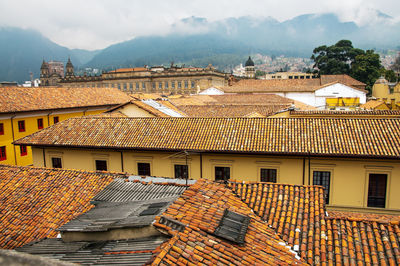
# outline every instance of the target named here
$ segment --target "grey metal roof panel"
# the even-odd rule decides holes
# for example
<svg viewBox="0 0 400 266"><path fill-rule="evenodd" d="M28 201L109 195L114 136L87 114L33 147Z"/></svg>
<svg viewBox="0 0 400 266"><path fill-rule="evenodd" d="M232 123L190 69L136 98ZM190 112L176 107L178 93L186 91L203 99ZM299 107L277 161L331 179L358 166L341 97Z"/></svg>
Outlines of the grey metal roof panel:
<svg viewBox="0 0 400 266"><path fill-rule="evenodd" d="M92 209L57 229L62 232L104 232L109 230L118 228L141 227L151 225L155 217L164 211L165 211L169 204L176 200L178 196L174 197L170 197L159 199L155 199L143 201L115 202L100 202ZM141 213L156 203L166 203L158 208L158 211L150 215L140 216Z"/></svg>
<svg viewBox="0 0 400 266"><path fill-rule="evenodd" d="M157 237L146 238L134 240L126 240L99 242L63 242L62 239L47 239L29 244L17 249L19 251L42 256L59 259L65 261L82 264L83 265L108 265L112 264L129 265L142 265L149 261L152 256L152 251L154 250L165 241L169 239L164 236L159 236Z"/></svg>

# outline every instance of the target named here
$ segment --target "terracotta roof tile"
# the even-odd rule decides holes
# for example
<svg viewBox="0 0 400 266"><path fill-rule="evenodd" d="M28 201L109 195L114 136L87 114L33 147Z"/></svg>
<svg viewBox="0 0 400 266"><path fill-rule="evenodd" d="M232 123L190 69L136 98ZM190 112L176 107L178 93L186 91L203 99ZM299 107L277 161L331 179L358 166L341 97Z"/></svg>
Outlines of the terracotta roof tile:
<svg viewBox="0 0 400 266"><path fill-rule="evenodd" d="M295 250L299 249L299 254L307 263L316 265L400 265L400 254L399 247L400 239L399 216L389 221L387 215L382 218L380 215L363 214L329 211L329 217L325 217L325 207L323 203L323 188L318 186L303 186L279 184L246 182L237 183L232 182L227 185L257 214L273 228L284 241Z"/></svg>
<svg viewBox="0 0 400 266"><path fill-rule="evenodd" d="M236 93L263 92L312 92L318 89L323 85L336 83L338 82L354 88L359 89L364 91L365 84L356 80L351 77L347 75L321 75L321 78L305 79L275 79L267 80L245 79L240 80L230 85L232 86L225 86L221 88L224 92Z"/></svg>
<svg viewBox="0 0 400 266"><path fill-rule="evenodd" d="M90 203L90 199L110 183L118 174L88 172L73 170L50 169L40 168L10 166L0 165L0 248L7 249L12 249L23 245L32 241L48 237L57 237L56 229L65 223L77 217L77 216L93 207Z"/></svg>
<svg viewBox="0 0 400 266"><path fill-rule="evenodd" d="M43 130L15 141L17 145L44 146L100 147L135 149L186 150L274 154L307 154L319 156L337 156L393 158L400 158L400 119L352 119L330 118L136 118L88 117L86 118L73 118L63 121Z"/></svg>
<svg viewBox="0 0 400 266"><path fill-rule="evenodd" d="M383 101L377 100L370 100L368 101L364 104L360 105L360 108L368 110L377 108L378 107L382 105L384 105L386 108L387 106Z"/></svg>
<svg viewBox="0 0 400 266"><path fill-rule="evenodd" d="M313 116L328 117L333 115L336 116L341 115L339 116L347 117L345 116L353 117L353 116L358 118L358 117L362 118L363 116L367 117L371 117L376 116L377 118L380 116L391 116L395 118L399 118L400 116L400 110L304 110L306 111L298 110L292 110L294 111L290 111L290 115L293 116L298 116L302 117Z"/></svg>
<svg viewBox="0 0 400 266"><path fill-rule="evenodd" d="M3 88L0 95L0 113L4 113L55 109L81 107L97 106L112 105L116 105L127 102L131 100L130 96L114 88L71 88L39 87L34 87L30 88L20 87L10 87L8 88Z"/></svg>
<svg viewBox="0 0 400 266"><path fill-rule="evenodd" d="M264 264L271 265L304 264L304 262L295 257L295 253L289 251L285 244L268 225L252 212L250 208L234 195L231 190L220 184L210 181L200 180L193 185L160 216L156 218L154 225L173 236L171 240L161 245L159 251L152 260L154 265L189 263L210 265L247 264ZM232 211L251 217L245 238L244 244L236 244L213 235L226 208ZM183 230L178 231L160 221L163 217L168 217L186 225Z"/></svg>

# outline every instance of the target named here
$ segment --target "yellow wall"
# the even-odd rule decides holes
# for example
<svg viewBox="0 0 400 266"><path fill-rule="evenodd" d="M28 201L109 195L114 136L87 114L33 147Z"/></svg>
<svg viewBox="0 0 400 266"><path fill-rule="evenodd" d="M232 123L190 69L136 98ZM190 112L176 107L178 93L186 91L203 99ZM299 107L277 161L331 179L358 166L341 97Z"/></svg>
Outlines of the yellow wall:
<svg viewBox="0 0 400 266"><path fill-rule="evenodd" d="M34 133L38 131L37 120L42 117L44 128L54 124L54 117L59 117L59 121L65 120L72 117L78 117L80 116L98 114L103 112L107 109L104 107L102 108L93 108L88 110L84 110L76 111L72 110L66 111L58 111L43 113L45 112L32 112L28 114L19 113L19 114L0 117L0 123L3 123L4 127L4 135L0 135L0 146L6 146L6 160L0 161L0 164L18 165L23 166L32 164L32 152L30 147L27 147L27 155L21 156L20 153L20 146L14 146L12 142L23 137ZM19 132L18 125L18 121L25 121L25 132ZM10 125L12 120L12 126Z"/></svg>
<svg viewBox="0 0 400 266"><path fill-rule="evenodd" d="M400 102L400 83L397 83L393 88L391 92L390 88L388 84L379 83L377 83L373 85L372 92L372 96L379 100L383 100L387 103L390 103L390 99L394 99L396 103Z"/></svg>
<svg viewBox="0 0 400 266"><path fill-rule="evenodd" d="M128 104L118 109L120 112L128 116L129 117L152 117L156 116L152 114L133 104Z"/></svg>
<svg viewBox="0 0 400 266"><path fill-rule="evenodd" d="M346 208L353 210L360 208L366 208L368 191L368 174L373 173L384 173L388 175L387 201L385 210L400 213L400 193L396 192L400 190L400 166L396 160L344 159L331 158L319 159L311 158L310 163L308 157L277 157L256 155L208 154L201 154L201 160L199 154L188 155L189 178L197 179L201 177L200 165L202 160L202 177L214 180L215 176L214 172L216 166L223 166L230 167L231 175L231 180L260 181L260 168L266 168L277 169L277 183L303 184L303 164L304 166L304 185L309 184L309 165L311 170L310 175L311 185L313 171L331 171L330 198L329 206ZM63 168L95 170L95 159L107 160L108 170L117 172L124 171L134 175L138 175L137 168L137 162L149 162L151 166L151 176L174 177L174 164L185 164L185 155L164 152L143 152L123 151L123 170L122 168L120 151L95 150L63 149L45 148L46 167L51 167L51 157L57 157L62 158ZM34 148L34 166L44 166L42 149Z"/></svg>

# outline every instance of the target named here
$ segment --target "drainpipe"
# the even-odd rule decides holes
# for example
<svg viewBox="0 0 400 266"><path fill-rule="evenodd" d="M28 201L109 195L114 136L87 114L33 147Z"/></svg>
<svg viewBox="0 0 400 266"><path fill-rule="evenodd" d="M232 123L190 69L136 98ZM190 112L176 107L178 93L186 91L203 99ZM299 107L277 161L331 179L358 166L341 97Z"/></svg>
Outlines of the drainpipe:
<svg viewBox="0 0 400 266"><path fill-rule="evenodd" d="M47 127L51 126L50 125L50 121L49 117L51 113L52 115L52 112L50 112L47 114L48 126Z"/></svg>
<svg viewBox="0 0 400 266"><path fill-rule="evenodd" d="M120 152L121 158L121 172L124 172L124 168L123 155L123 151Z"/></svg>
<svg viewBox="0 0 400 266"><path fill-rule="evenodd" d="M203 164L202 157L202 153L200 153L200 177L202 180L203 176Z"/></svg>
<svg viewBox="0 0 400 266"><path fill-rule="evenodd" d="M14 130L13 123L13 119L17 116L14 114L11 118L11 122L12 136L13 142L15 141ZM17 164L17 160L16 151L15 144L11 144L13 145L14 155L14 162L16 166Z"/></svg>
<svg viewBox="0 0 400 266"><path fill-rule="evenodd" d="M302 174L302 185L305 185L305 157L303 157L303 167L302 171L303 169Z"/></svg>
<svg viewBox="0 0 400 266"><path fill-rule="evenodd" d="M46 165L46 159L45 152L45 148L43 148L43 157L44 167L48 167Z"/></svg>
<svg viewBox="0 0 400 266"><path fill-rule="evenodd" d="M311 185L310 179L310 175L311 171L310 164L311 159L310 156L310 152L308 152L308 185Z"/></svg>

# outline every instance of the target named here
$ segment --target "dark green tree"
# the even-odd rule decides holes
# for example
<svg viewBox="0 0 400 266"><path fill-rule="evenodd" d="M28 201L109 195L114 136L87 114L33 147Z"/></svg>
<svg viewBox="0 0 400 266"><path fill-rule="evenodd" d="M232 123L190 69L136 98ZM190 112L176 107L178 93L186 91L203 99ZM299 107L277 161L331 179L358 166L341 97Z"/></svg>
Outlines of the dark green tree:
<svg viewBox="0 0 400 266"><path fill-rule="evenodd" d="M371 90L374 83L381 75L383 67L380 62L380 58L378 54L377 54L372 50L362 51L361 49L362 53L356 56L354 61L351 66L351 71L350 75L354 78L365 83L366 85L366 89Z"/></svg>
<svg viewBox="0 0 400 266"><path fill-rule="evenodd" d="M362 54L364 51L360 49L354 48L351 41L347 40L341 40L334 45L330 46L323 45L318 47L313 50L313 54L311 58L315 63L313 67L316 69L318 74L351 74L351 65L355 60L356 56Z"/></svg>

